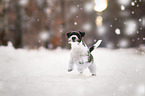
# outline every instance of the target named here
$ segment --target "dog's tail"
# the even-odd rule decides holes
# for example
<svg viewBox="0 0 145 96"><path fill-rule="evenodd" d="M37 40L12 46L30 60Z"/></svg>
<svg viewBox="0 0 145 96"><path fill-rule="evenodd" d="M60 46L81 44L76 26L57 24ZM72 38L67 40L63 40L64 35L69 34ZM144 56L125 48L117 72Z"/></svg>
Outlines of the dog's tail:
<svg viewBox="0 0 145 96"><path fill-rule="evenodd" d="M101 45L102 40L98 40L93 46L89 47L89 52L91 53L95 48L99 47L100 43Z"/></svg>

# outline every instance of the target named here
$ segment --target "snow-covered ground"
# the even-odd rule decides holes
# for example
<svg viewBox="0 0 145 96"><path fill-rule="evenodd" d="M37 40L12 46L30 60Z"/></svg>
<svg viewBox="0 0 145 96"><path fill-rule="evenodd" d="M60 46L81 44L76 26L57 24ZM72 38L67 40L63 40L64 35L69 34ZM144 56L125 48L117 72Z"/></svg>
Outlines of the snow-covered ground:
<svg viewBox="0 0 145 96"><path fill-rule="evenodd" d="M66 50L60 49L55 50L39 49L40 50L15 49L11 46L7 47L0 46L0 96L145 96L145 56L143 52L139 52L135 49L118 49L114 50L102 48L99 48L92 52L94 56L97 69L97 77L92 77L87 68L81 76L76 70L70 73L67 72L67 66L68 66L70 50Z"/></svg>

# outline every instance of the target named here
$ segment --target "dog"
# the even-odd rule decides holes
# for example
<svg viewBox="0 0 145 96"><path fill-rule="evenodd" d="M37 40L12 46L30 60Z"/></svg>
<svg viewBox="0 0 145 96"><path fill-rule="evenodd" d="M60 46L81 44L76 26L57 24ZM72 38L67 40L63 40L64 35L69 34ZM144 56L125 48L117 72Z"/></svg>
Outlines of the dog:
<svg viewBox="0 0 145 96"><path fill-rule="evenodd" d="M79 71L81 75L82 74L84 70L84 69L88 68L92 74L92 76L96 76L96 66L94 62L93 57L91 53L91 52L101 44L102 40L98 40L94 45L88 48L86 44L84 43L83 43L82 39L85 35L85 32L76 31L73 31L69 32L66 34L68 38L68 43L71 44L71 48L70 61L68 67L68 72L70 72L74 69L74 65L78 66L77 67L78 73Z"/></svg>

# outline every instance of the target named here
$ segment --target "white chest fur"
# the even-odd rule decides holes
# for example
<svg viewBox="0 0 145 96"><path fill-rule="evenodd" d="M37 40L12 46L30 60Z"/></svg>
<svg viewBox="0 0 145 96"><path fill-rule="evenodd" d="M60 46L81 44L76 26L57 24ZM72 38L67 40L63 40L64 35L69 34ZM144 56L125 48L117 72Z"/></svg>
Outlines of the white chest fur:
<svg viewBox="0 0 145 96"><path fill-rule="evenodd" d="M74 42L72 43L71 44L71 49L72 47L71 52L71 59L74 60L72 61L76 63L81 62L87 62L88 58L88 50L89 50L87 46L84 46L82 42L78 43L79 42Z"/></svg>

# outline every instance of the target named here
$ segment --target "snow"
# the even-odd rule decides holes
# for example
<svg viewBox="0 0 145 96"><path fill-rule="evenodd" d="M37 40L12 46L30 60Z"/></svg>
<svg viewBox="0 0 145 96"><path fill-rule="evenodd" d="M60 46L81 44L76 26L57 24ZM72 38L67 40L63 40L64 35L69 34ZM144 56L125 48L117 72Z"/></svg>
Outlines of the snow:
<svg viewBox="0 0 145 96"><path fill-rule="evenodd" d="M138 26L136 21L134 20L126 20L125 23L125 31L124 29L125 35L130 36L134 36L136 33Z"/></svg>
<svg viewBox="0 0 145 96"><path fill-rule="evenodd" d="M110 25L111 28L113 25Z"/></svg>
<svg viewBox="0 0 145 96"><path fill-rule="evenodd" d="M117 0L120 5L123 5L128 6L131 1L132 0Z"/></svg>
<svg viewBox="0 0 145 96"><path fill-rule="evenodd" d="M97 29L97 31L96 31L99 36L103 36L107 31L107 29L105 25L101 25L103 26L98 26Z"/></svg>
<svg viewBox="0 0 145 96"><path fill-rule="evenodd" d="M50 36L49 32L45 31L43 31L39 34L39 38L43 41L45 41L49 39L50 37Z"/></svg>
<svg viewBox="0 0 145 96"><path fill-rule="evenodd" d="M114 43L110 41L111 42L108 42L106 47L112 49L114 48Z"/></svg>
<svg viewBox="0 0 145 96"><path fill-rule="evenodd" d="M74 68L74 71L70 73L67 72L67 69L70 56L70 50L63 49L49 50L42 48L37 50L19 49L14 49L11 43L9 43L9 47L0 46L0 96L144 96L145 92L144 91L144 87L145 77L144 79L145 72L144 67L145 69L145 55L136 53L136 49L118 49L114 50L103 48L98 48L92 52L94 57L95 62L97 67L97 76L93 78L87 68L81 76Z"/></svg>
<svg viewBox="0 0 145 96"><path fill-rule="evenodd" d="M141 20L143 19L139 19L139 22L143 21Z"/></svg>
<svg viewBox="0 0 145 96"><path fill-rule="evenodd" d="M144 95L145 91L145 86L143 84L139 84L141 85L138 85L137 89L137 93L140 94Z"/></svg>
<svg viewBox="0 0 145 96"><path fill-rule="evenodd" d="M40 20L41 19L37 19L38 23Z"/></svg>
<svg viewBox="0 0 145 96"><path fill-rule="evenodd" d="M70 9L70 14L74 14L77 13L78 9L76 6L71 6Z"/></svg>
<svg viewBox="0 0 145 96"><path fill-rule="evenodd" d="M125 10L125 6L121 5L121 9L122 11Z"/></svg>
<svg viewBox="0 0 145 96"><path fill-rule="evenodd" d="M88 22L87 22L82 25L82 29L86 31L86 32L91 31L92 27L92 24Z"/></svg>
<svg viewBox="0 0 145 96"><path fill-rule="evenodd" d="M139 5L136 6L139 7Z"/></svg>
<svg viewBox="0 0 145 96"><path fill-rule="evenodd" d="M130 3L132 4L130 5L135 6L135 3L133 2Z"/></svg>
<svg viewBox="0 0 145 96"><path fill-rule="evenodd" d="M132 11L132 14L134 14L134 11Z"/></svg>
<svg viewBox="0 0 145 96"><path fill-rule="evenodd" d="M121 48L125 48L129 46L129 40L125 38L121 39L119 41L119 47Z"/></svg>
<svg viewBox="0 0 145 96"><path fill-rule="evenodd" d="M89 13L93 11L93 2L88 2L84 4L84 10L88 13Z"/></svg>
<svg viewBox="0 0 145 96"><path fill-rule="evenodd" d="M116 34L119 35L121 34L120 29L117 28L115 31Z"/></svg>
<svg viewBox="0 0 145 96"><path fill-rule="evenodd" d="M74 25L77 25L77 22L74 22Z"/></svg>
<svg viewBox="0 0 145 96"><path fill-rule="evenodd" d="M19 4L23 6L26 6L27 5L29 1L27 0L19 0Z"/></svg>

